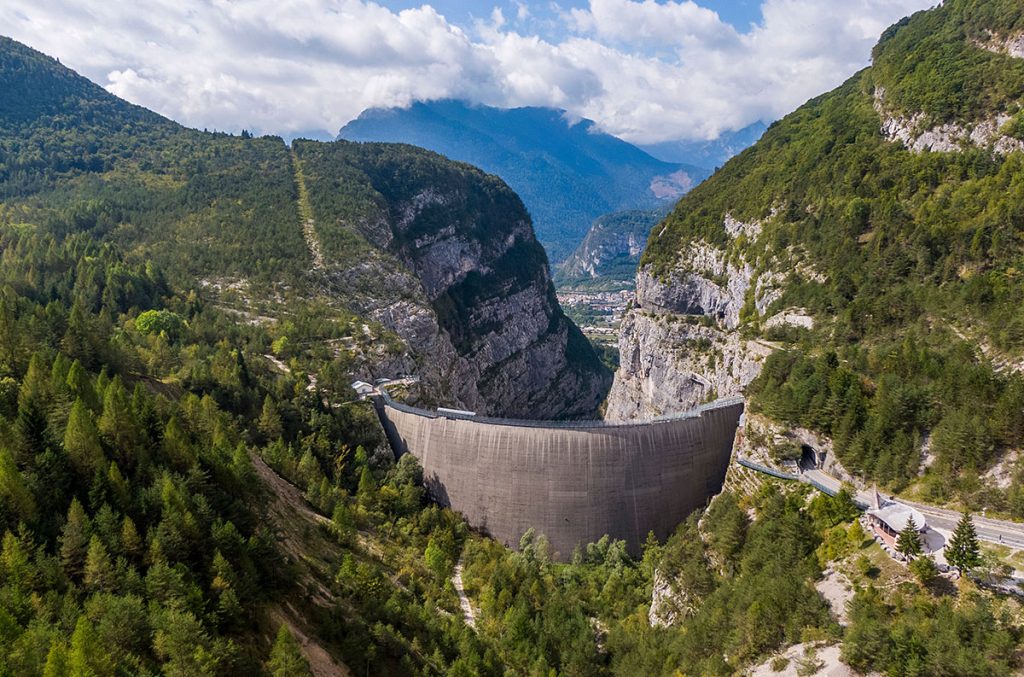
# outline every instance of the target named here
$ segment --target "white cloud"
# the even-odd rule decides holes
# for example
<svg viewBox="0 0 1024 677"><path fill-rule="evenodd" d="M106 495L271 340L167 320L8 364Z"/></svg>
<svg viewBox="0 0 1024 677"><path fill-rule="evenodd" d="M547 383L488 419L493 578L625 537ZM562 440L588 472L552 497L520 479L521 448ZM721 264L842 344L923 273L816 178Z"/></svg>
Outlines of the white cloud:
<svg viewBox="0 0 1024 677"><path fill-rule="evenodd" d="M723 130L782 115L809 98L836 85L866 63L871 47L884 27L908 13L928 6L932 0L764 0L761 23L744 34L691 0L591 0L588 8L561 13L557 39L520 34L515 26L532 15L526 3L516 2L516 24L508 22L499 7L467 29L453 24L428 5L398 12L364 0L153 0L143 3L114 3L104 0L4 0L0 13L1 31L60 59L118 95L192 126L236 130L246 128L282 133L321 129L333 132L367 107L405 105L416 99L456 97L494 105L548 105L567 109L571 116L591 117L608 131L638 142L714 136Z"/></svg>

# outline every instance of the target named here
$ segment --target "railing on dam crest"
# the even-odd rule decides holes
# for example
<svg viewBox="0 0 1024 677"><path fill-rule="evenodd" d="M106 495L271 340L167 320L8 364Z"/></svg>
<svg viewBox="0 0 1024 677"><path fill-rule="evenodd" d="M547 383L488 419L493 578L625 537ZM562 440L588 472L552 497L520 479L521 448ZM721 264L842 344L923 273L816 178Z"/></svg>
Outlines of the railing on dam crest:
<svg viewBox="0 0 1024 677"><path fill-rule="evenodd" d="M447 411L443 413L437 411L411 406L394 400L383 386L377 389L385 405L405 413L430 418L443 418L465 420L484 424L539 428L566 429L600 429L630 427L659 424L686 419L700 417L704 412L737 405L744 401L742 397L725 398L699 406L685 412L657 417L640 421L570 420L548 420L516 419L484 416Z"/></svg>

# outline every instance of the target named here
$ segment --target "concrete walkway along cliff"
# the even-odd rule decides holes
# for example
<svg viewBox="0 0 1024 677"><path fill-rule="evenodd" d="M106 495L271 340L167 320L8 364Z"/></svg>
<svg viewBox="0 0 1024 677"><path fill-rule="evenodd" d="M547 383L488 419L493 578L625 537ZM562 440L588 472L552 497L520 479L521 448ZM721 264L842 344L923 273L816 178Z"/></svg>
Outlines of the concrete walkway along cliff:
<svg viewBox="0 0 1024 677"><path fill-rule="evenodd" d="M470 524L511 547L517 547L524 532L531 528L548 538L554 558L567 560L575 548L597 540L605 535L625 541L631 554L638 555L649 532L664 540L691 511L702 507L722 488L743 406L742 398L721 400L680 415L636 423L607 423L603 421L521 421L424 410L394 402L384 391L373 398L389 441L397 455L412 453L422 464L426 487L432 499L463 514Z"/></svg>

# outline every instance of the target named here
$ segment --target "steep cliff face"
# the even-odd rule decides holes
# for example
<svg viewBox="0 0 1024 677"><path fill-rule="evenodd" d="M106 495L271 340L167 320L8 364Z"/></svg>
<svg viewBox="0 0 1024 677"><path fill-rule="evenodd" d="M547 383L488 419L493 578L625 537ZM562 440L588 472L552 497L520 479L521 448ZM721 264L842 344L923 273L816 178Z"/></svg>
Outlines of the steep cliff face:
<svg viewBox="0 0 1024 677"><path fill-rule="evenodd" d="M607 402L606 416L615 420L651 417L686 410L711 399L739 394L759 374L761 365L773 347L769 341L740 331L741 320L764 317L767 323L792 324L806 315L802 309L788 309L769 318L767 313L780 298L783 279L780 262L772 257L773 267L763 266L758 272L741 247L756 240L762 228L759 222L742 223L725 214L723 227L732 239L725 250L702 241L691 242L670 271L660 278L647 266L636 274L636 303L624 319L620 336L620 366Z"/></svg>
<svg viewBox="0 0 1024 677"><path fill-rule="evenodd" d="M593 415L606 393L611 379L578 329L566 318L556 300L544 252L534 236L529 217L518 197L501 181L467 165L450 162L434 153L392 144L319 143L299 142L295 148L308 184L318 233L324 241L343 244L324 248L335 293L350 296L353 290L366 289L352 298L359 307L405 340L422 381L424 399L510 417L561 418ZM367 190L357 205L332 199L331 181L340 167ZM354 237L369 241L360 266L352 266L350 241Z"/></svg>
<svg viewBox="0 0 1024 677"><path fill-rule="evenodd" d="M770 457L780 438L823 449L854 475L898 489L912 485L938 502L957 495L991 506L1016 501L1014 491L979 490L970 478L984 475L1015 455L1024 436L1024 380L1015 368L1024 353L1024 287L1019 283L1022 260L1024 149L1024 61L1019 56L1024 24L1018 3L1007 0L950 0L888 28L873 53L874 65L772 125L760 140L687 195L653 231L640 262L635 305L622 325L620 366L607 405L609 418L635 418L683 410L706 398L743 392L760 428L748 430L749 451Z"/></svg>

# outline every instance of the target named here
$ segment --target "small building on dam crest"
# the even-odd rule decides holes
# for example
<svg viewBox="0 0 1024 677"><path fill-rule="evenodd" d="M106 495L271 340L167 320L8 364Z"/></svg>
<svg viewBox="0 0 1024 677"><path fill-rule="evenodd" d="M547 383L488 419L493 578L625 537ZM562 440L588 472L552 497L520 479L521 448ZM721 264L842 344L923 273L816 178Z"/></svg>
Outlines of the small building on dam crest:
<svg viewBox="0 0 1024 677"><path fill-rule="evenodd" d="M421 463L428 493L435 502L462 513L470 524L510 547L518 547L521 536L530 528L548 538L554 558L568 560L576 546L594 542L604 535L625 541L631 554L638 555L649 531L662 540L695 509L702 508L722 487L743 408L743 398L723 399L682 414L642 422L616 423L601 421L541 421L488 418L454 410L431 411L397 403L381 388L372 398L390 444L397 456L411 452Z"/></svg>

